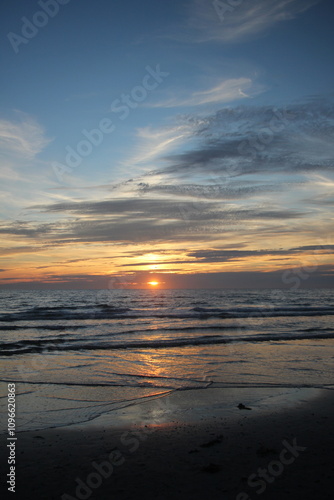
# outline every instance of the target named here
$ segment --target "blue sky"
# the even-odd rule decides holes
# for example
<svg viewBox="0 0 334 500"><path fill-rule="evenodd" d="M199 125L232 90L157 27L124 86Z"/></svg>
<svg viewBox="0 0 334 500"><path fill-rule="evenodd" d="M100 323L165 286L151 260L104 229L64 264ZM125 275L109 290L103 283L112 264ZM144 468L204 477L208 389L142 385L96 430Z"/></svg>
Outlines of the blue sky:
<svg viewBox="0 0 334 500"><path fill-rule="evenodd" d="M65 286L96 286L112 276L125 277L130 286L142 286L149 274L172 287L172 276L178 276L177 287L191 275L198 275L198 286L225 273L279 273L309 267L310 284L316 274L325 286L333 273L333 118L333 3L329 0L245 0L238 2L191 0L176 2L149 1L120 3L103 0L15 1L5 4L0 22L2 38L1 51L2 71L0 117L1 169L1 227L3 256L0 263L3 284L23 282ZM299 277L304 285L309 279Z"/></svg>

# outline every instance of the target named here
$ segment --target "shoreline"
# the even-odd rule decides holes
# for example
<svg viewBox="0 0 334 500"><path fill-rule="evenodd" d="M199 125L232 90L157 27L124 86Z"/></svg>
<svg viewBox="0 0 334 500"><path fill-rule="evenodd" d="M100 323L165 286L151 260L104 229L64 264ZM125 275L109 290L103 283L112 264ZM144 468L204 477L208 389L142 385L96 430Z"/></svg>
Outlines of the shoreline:
<svg viewBox="0 0 334 500"><path fill-rule="evenodd" d="M19 415L16 432L24 432L63 428L75 428L75 426L109 425L112 418L113 426L138 424L138 420L147 418L150 423L152 411L156 410L155 406L159 407L160 414L168 414L176 411L179 419L184 418L186 422L200 420L207 399L209 413L216 412L227 415L233 411L235 393L249 405L254 405L255 409L262 412L274 404L280 404L285 408L294 406L302 390L308 399L317 394L319 390L334 389L334 384L305 385L273 384L251 384L247 383L229 384L218 382L211 382L199 387L163 388L130 388L131 393L122 393L121 387L109 385L100 386L77 384L54 384L47 382L22 382L16 381ZM6 398L8 381L0 381L1 397ZM6 421L4 418L0 430L0 436L6 433Z"/></svg>
<svg viewBox="0 0 334 500"><path fill-rule="evenodd" d="M207 389L202 390L177 391L167 396L115 411L91 421L66 427L17 433L17 498L24 498L28 488L36 499L55 499L68 500L89 498L98 500L147 498L164 499L199 499L206 495L209 499L248 500L259 497L273 499L284 498L323 499L332 497L334 439L332 425L334 414L334 393L328 389L298 389L292 390L256 389ZM6 463L4 440L1 435L1 469ZM259 467L267 472L265 477L258 477ZM236 408L240 402L252 410Z"/></svg>

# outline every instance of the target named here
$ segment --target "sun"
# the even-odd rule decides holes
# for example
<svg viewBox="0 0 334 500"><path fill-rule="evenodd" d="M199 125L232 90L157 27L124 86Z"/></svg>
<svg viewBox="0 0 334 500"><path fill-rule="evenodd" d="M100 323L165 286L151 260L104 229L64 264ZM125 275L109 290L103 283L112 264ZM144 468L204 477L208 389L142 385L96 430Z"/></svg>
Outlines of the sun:
<svg viewBox="0 0 334 500"><path fill-rule="evenodd" d="M159 285L159 282L155 281L151 281L147 283L150 285L155 286Z"/></svg>

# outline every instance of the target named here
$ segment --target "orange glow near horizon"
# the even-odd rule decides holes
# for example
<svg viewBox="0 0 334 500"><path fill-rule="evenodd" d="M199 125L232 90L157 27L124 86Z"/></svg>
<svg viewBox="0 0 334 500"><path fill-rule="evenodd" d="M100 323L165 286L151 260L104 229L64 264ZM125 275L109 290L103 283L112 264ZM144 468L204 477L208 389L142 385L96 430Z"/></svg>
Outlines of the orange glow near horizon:
<svg viewBox="0 0 334 500"><path fill-rule="evenodd" d="M330 236L323 240L319 248L312 250L313 240L308 236L297 241L301 250L296 249L297 244L291 236L280 235L279 241L274 238L269 240L267 235L261 239L261 234L254 243L242 247L243 250L249 250L249 255L237 252L242 242L231 237L229 248L235 249L235 255L222 256L222 260L210 259L210 252L219 250L223 244L219 238L208 243L200 241L189 243L186 249L183 241L174 244L168 243L156 243L154 253L149 243L134 247L130 244L124 245L121 251L108 244L86 244L69 242L50 248L31 238L26 245L18 241L18 237L10 237L3 241L0 268L0 285L22 284L26 286L41 283L47 285L68 288L72 285L90 288L104 288L109 280L116 276L117 286L127 288L163 289L167 287L172 288L179 279L178 275L196 275L227 272L241 273L250 272L265 273L300 268L305 269L304 273L311 274L307 270L322 266L333 266L334 258ZM208 258L201 256L200 251L208 249ZM268 253L260 251L268 248ZM329 225L326 229L330 235ZM280 249L282 253L274 251ZM270 248L275 248L271 253Z"/></svg>
<svg viewBox="0 0 334 500"><path fill-rule="evenodd" d="M151 281L147 283L150 285L155 286L159 285L159 282L155 281Z"/></svg>

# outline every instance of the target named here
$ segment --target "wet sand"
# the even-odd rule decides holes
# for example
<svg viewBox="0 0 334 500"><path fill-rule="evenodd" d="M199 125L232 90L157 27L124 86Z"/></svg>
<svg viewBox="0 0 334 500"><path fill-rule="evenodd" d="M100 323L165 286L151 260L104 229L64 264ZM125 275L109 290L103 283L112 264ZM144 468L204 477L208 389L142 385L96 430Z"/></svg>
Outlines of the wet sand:
<svg viewBox="0 0 334 500"><path fill-rule="evenodd" d="M299 389L288 392L268 389L217 389L178 391L168 396L110 413L94 421L69 427L18 433L16 447L16 498L25 499L28 495L37 500L110 499L210 499L247 500L256 498L267 499L333 499L334 455L334 394L332 390ZM1 435L1 471L8 473L6 441L8 435Z"/></svg>

